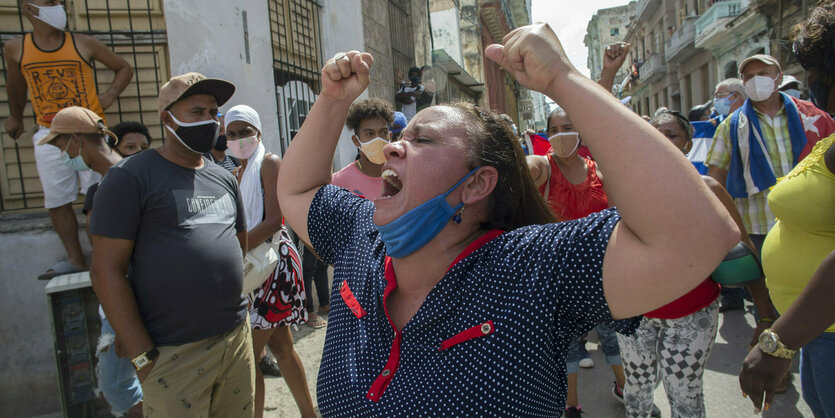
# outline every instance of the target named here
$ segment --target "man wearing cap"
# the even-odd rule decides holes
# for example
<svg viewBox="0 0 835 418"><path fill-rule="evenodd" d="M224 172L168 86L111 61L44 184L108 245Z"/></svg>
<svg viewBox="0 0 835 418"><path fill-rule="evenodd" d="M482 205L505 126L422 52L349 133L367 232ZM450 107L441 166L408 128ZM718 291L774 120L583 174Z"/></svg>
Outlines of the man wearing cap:
<svg viewBox="0 0 835 418"><path fill-rule="evenodd" d="M407 125L407 121L405 115L401 112L395 111L392 123L390 124L389 129L392 135L392 141L398 140L402 131Z"/></svg>
<svg viewBox="0 0 835 418"><path fill-rule="evenodd" d="M167 135L164 145L124 160L111 167L98 189L93 208L90 231L93 236L92 281L101 304L141 381L144 396L143 409L146 416L253 416L254 364L246 300L242 297L243 275L242 255L246 253L246 223L237 182L228 171L204 158L202 154L213 148L219 132L217 119L218 105L226 102L234 92L234 85L223 80L209 79L198 73L188 73L171 79L160 88L158 110Z"/></svg>
<svg viewBox="0 0 835 418"><path fill-rule="evenodd" d="M65 151L71 161L79 161L104 177L110 167L122 160L122 156L115 150L120 138L106 128L102 119L93 111L79 107L68 107L58 112L53 119L48 135L38 141L38 145L49 145ZM99 361L97 369L98 388L104 395L114 415L142 416L142 392L141 387L135 376L131 362L127 359L119 358L115 345L115 335L110 324L100 309L102 323L101 334L97 348L97 357ZM98 185L92 185L88 191L85 207L94 194ZM88 226L90 217L91 211L88 215Z"/></svg>
<svg viewBox="0 0 835 418"><path fill-rule="evenodd" d="M803 83L795 77L790 75L784 75L783 80L778 89L792 97L800 99L801 95L801 91L803 87Z"/></svg>
<svg viewBox="0 0 835 418"><path fill-rule="evenodd" d="M746 58L738 68L747 98L742 105L719 125L705 163L708 167L708 175L724 185L735 200L748 233L759 251L767 232L775 224L775 217L767 205L768 189L775 184L777 178L784 176L804 157L809 153L816 142L835 132L835 121L809 102L793 98L779 91L778 87L784 79L779 62L770 55L759 54Z"/></svg>

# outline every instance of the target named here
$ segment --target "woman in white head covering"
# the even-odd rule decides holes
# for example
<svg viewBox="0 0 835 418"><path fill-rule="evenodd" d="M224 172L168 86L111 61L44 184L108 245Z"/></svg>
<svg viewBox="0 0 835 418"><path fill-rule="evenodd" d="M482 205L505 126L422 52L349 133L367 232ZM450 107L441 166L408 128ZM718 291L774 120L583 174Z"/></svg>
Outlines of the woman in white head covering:
<svg viewBox="0 0 835 418"><path fill-rule="evenodd" d="M304 368L294 348L293 341L288 325L304 323L308 318L305 308L305 294L302 280L300 256L283 225L283 219L277 197L277 181L281 160L277 155L266 152L263 144L260 118L255 110L245 104L232 107L226 114L225 121L228 151L242 162L237 174L248 226L247 239L251 249L270 239L279 239L279 254L281 258L275 270L262 285L248 296L255 358L260 359L267 343L276 356L278 364L302 415L306 417L315 415L312 399L308 389ZM263 376L260 367L256 367L255 417L261 417L263 413L265 392Z"/></svg>

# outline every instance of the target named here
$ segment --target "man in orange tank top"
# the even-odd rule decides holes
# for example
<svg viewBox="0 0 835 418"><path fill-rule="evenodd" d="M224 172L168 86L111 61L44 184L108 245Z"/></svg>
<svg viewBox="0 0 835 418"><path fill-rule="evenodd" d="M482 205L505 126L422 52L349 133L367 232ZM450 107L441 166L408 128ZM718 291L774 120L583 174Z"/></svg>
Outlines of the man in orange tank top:
<svg viewBox="0 0 835 418"><path fill-rule="evenodd" d="M59 262L38 278L48 279L56 275L86 269L86 264L79 241L77 220L71 204L77 198L80 185L82 192L100 179L99 175L82 166L70 167L65 151L46 145L35 144L48 133L51 120L62 108L78 106L92 110L104 119L104 112L127 86L133 76L133 69L125 60L110 50L101 42L91 36L66 32L67 15L61 0L18 0L21 12L31 23L33 32L7 42L4 47L7 75L6 87L9 99L10 115L4 123L5 132L17 141L24 131L23 114L28 93L39 127L33 138L35 160L44 195L44 206L48 209L54 226L68 254L68 261ZM91 62L96 60L115 73L110 87L102 94L97 93Z"/></svg>

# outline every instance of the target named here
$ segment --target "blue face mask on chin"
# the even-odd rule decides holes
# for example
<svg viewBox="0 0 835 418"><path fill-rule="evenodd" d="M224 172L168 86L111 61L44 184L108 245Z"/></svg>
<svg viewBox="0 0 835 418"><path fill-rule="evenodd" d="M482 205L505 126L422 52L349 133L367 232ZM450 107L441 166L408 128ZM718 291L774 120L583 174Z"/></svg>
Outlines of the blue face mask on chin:
<svg viewBox="0 0 835 418"><path fill-rule="evenodd" d="M73 158L70 158L67 152L67 150L72 139L69 140L67 147L62 152L60 156L61 161L71 170L79 172L82 171L89 170L89 168L84 161L80 153L80 146L79 149L79 155Z"/></svg>
<svg viewBox="0 0 835 418"><path fill-rule="evenodd" d="M463 207L462 202L453 209L446 200L447 196L480 168L480 166L475 168L446 192L431 199L412 209L386 225L380 226L375 225L386 247L387 255L394 258L403 258L421 248L430 241L445 227L456 211Z"/></svg>

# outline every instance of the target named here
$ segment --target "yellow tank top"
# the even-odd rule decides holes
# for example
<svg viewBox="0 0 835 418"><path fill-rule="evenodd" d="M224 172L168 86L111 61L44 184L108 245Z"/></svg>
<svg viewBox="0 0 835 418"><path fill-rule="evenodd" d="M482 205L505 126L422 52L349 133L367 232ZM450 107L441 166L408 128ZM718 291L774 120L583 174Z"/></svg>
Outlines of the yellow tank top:
<svg viewBox="0 0 835 418"><path fill-rule="evenodd" d="M25 34L23 41L23 49L19 67L27 82L29 94L38 124L49 127L55 114L63 108L74 106L84 107L93 111L104 119L104 112L98 98L92 66L78 53L72 33L65 32L63 44L55 51L43 51L34 43L32 33Z"/></svg>
<svg viewBox="0 0 835 418"><path fill-rule="evenodd" d="M772 189L768 196L768 203L778 220L766 237L762 250L763 267L766 275L766 282L775 306L779 312L785 312L805 288L811 277L826 256L835 249L835 219L832 215L835 207L835 176L826 166L823 155L835 142L835 134L818 142L809 155ZM835 323L825 331L835 333Z"/></svg>

